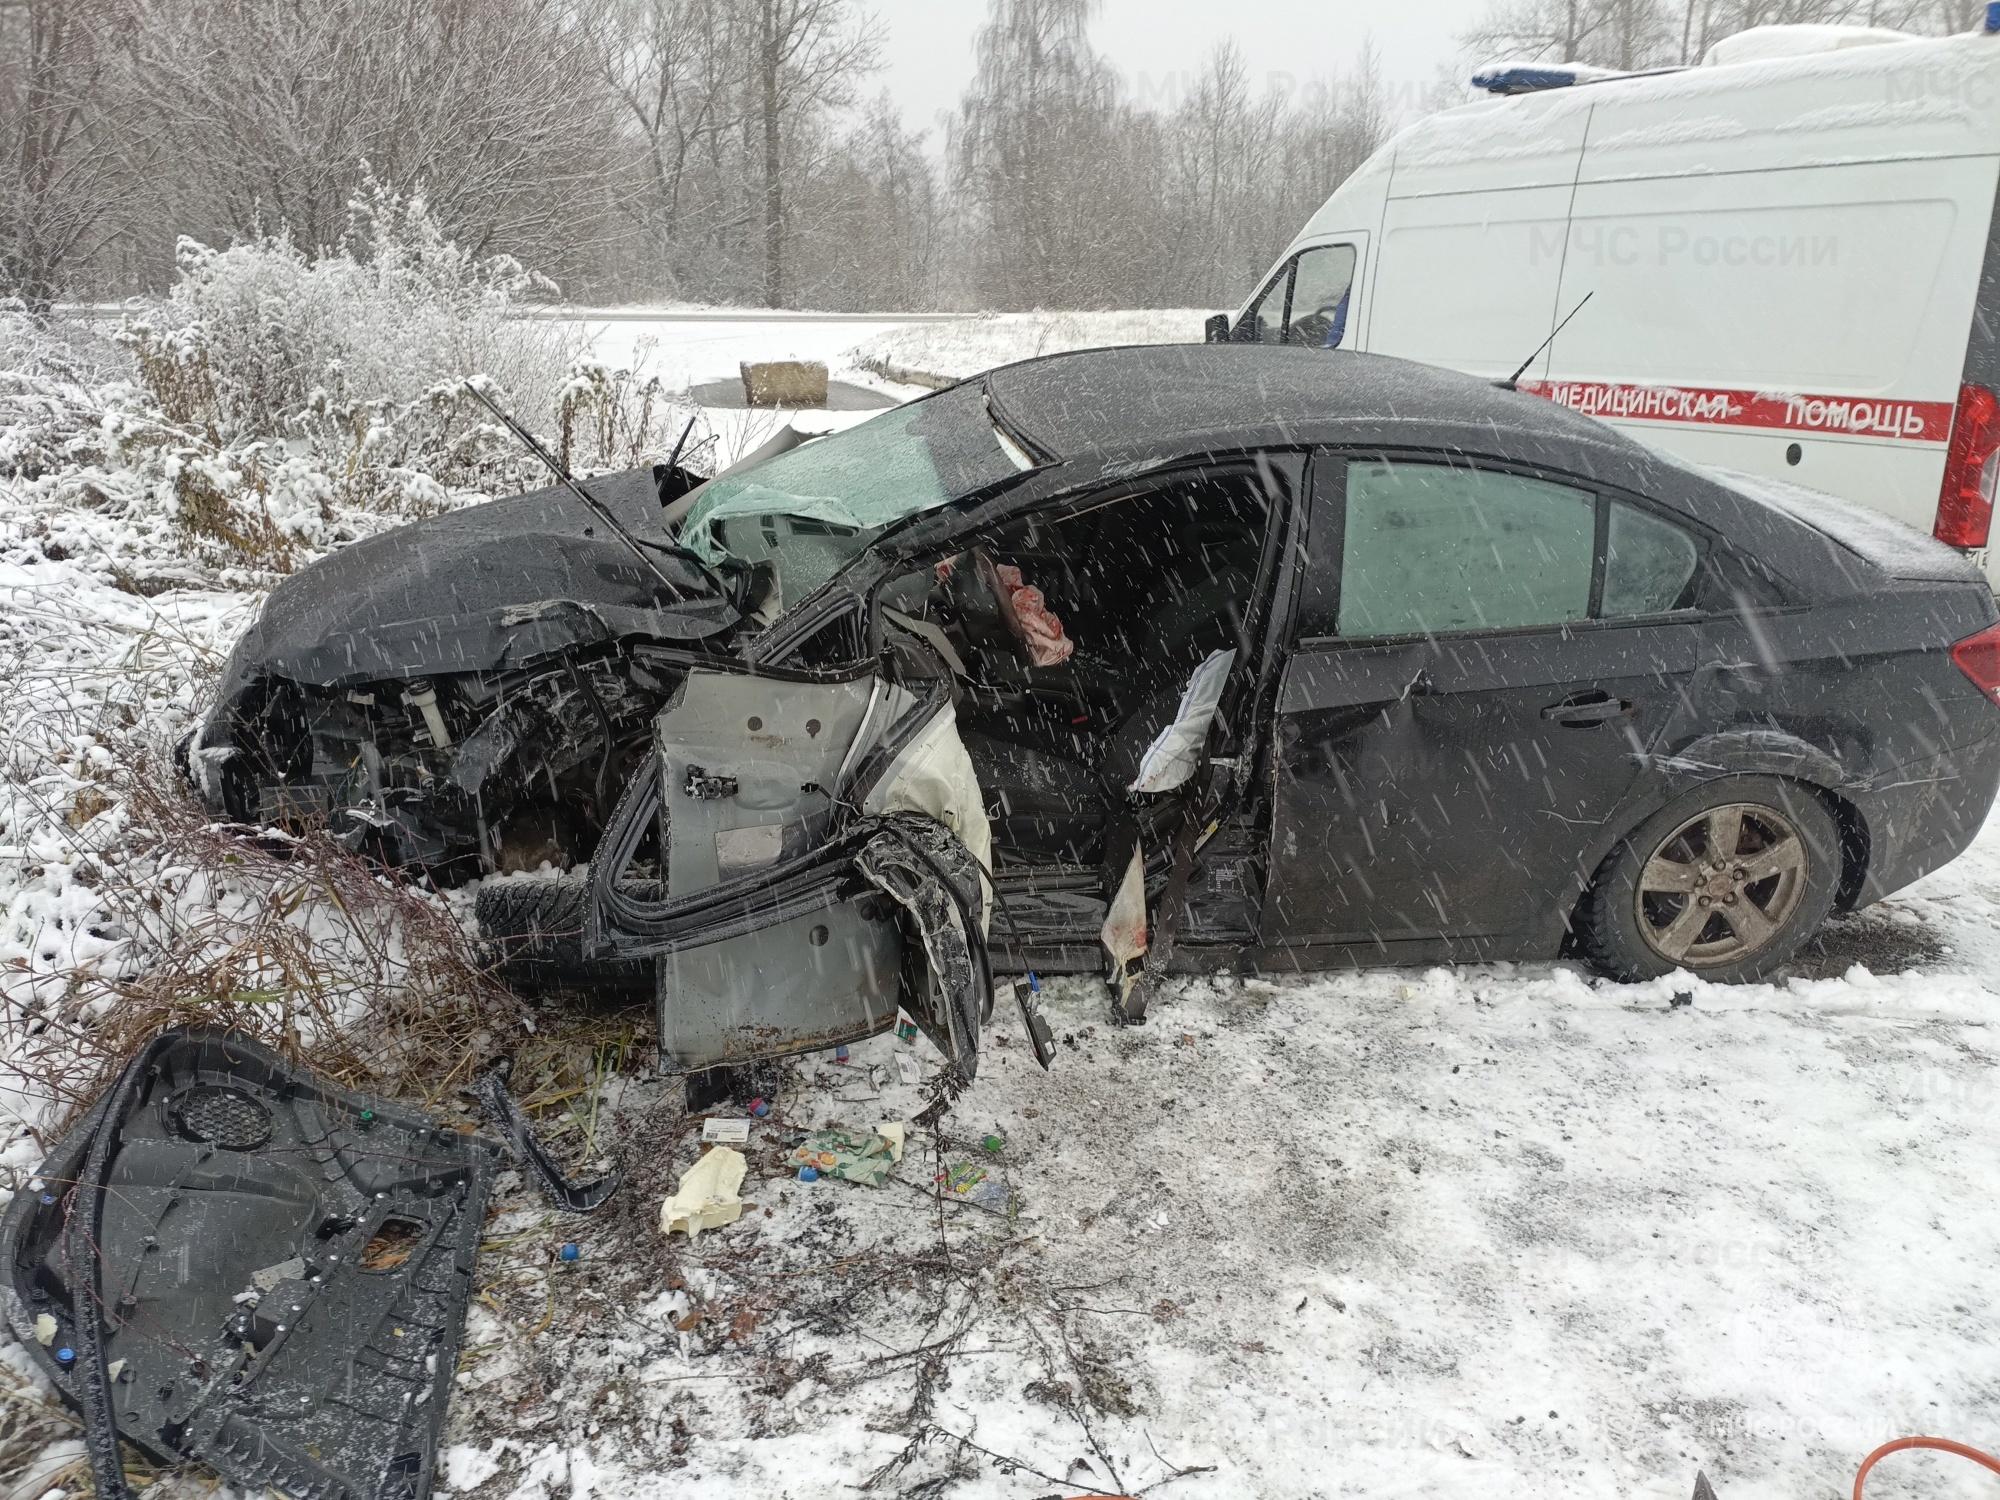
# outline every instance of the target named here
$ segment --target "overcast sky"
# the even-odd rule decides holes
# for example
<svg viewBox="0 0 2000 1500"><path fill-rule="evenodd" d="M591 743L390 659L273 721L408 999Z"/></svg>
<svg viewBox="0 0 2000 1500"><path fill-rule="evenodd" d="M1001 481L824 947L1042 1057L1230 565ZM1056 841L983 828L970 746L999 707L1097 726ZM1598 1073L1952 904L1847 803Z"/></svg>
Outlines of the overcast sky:
<svg viewBox="0 0 2000 1500"><path fill-rule="evenodd" d="M1234 37L1254 77L1295 84L1348 69L1365 39L1374 41L1396 112L1411 115L1434 87L1439 66L1457 60L1457 37L1488 9L1488 0L1430 0L1424 4L1382 5L1379 0L1103 0L1091 33L1096 46L1124 76L1131 98L1165 105L1218 42ZM876 83L892 92L910 127L935 130L937 113L954 107L972 76L974 38L989 9L984 0L864 0L885 31L884 67Z"/></svg>

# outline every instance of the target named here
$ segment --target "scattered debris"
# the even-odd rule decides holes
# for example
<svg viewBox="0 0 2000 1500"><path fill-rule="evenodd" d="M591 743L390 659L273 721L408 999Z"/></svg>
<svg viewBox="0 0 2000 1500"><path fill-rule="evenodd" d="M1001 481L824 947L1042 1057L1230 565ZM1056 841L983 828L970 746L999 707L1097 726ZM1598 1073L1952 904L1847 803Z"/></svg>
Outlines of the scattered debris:
<svg viewBox="0 0 2000 1500"><path fill-rule="evenodd" d="M719 1228L739 1219L745 1206L738 1195L747 1170L747 1159L736 1150L725 1146L712 1148L683 1175L675 1193L663 1202L660 1219L663 1233L686 1232L691 1240L705 1229Z"/></svg>
<svg viewBox="0 0 2000 1500"><path fill-rule="evenodd" d="M828 1127L812 1133L792 1152L792 1159L800 1168L800 1180L811 1181L822 1174L876 1188L886 1181L894 1165L902 1160L906 1127L901 1123L883 1123L865 1134L845 1127Z"/></svg>
<svg viewBox="0 0 2000 1500"><path fill-rule="evenodd" d="M973 1160L951 1164L939 1178L941 1195L948 1200L967 1203L993 1213L1007 1214L1011 1201L1011 1191L1008 1183L997 1167Z"/></svg>
<svg viewBox="0 0 2000 1500"><path fill-rule="evenodd" d="M594 1212L613 1196L622 1179L622 1170L616 1168L592 1181L578 1184L568 1180L545 1151L506 1085L512 1071L511 1059L502 1058L481 1078L474 1091L486 1115L497 1126L520 1164L534 1177L551 1203L561 1211L579 1214Z"/></svg>
<svg viewBox="0 0 2000 1500"><path fill-rule="evenodd" d="M739 1146L747 1144L750 1138L751 1120L711 1117L703 1122L701 1139L704 1145L720 1145Z"/></svg>

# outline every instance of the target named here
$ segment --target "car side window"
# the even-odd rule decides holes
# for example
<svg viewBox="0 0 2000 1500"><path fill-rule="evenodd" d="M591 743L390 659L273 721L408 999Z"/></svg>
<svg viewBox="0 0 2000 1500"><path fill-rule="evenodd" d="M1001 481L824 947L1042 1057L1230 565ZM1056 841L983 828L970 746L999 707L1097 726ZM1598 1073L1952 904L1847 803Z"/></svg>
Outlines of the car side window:
<svg viewBox="0 0 2000 1500"><path fill-rule="evenodd" d="M1700 548L1694 539L1678 527L1632 505L1613 500L1609 504L1606 565L1600 614L1608 618L1625 618L1665 613L1692 606Z"/></svg>
<svg viewBox="0 0 2000 1500"><path fill-rule="evenodd" d="M1234 336L1238 341L1326 348L1340 347L1345 340L1352 309L1351 289L1357 258L1353 246L1341 244L1316 247L1304 251L1283 265L1240 322Z"/></svg>
<svg viewBox="0 0 2000 1500"><path fill-rule="evenodd" d="M1595 555L1597 496L1583 489L1504 472L1424 462L1358 459L1348 464L1336 631L1348 639L1561 625L1589 615Z"/></svg>

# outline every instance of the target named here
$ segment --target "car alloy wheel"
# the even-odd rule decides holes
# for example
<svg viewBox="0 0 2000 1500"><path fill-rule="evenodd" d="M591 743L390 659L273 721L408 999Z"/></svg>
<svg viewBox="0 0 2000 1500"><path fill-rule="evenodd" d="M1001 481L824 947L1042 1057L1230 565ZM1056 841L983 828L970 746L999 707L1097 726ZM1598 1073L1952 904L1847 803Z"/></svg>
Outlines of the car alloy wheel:
<svg viewBox="0 0 2000 1500"><path fill-rule="evenodd" d="M1647 946L1669 963L1697 970L1754 958L1783 932L1798 908L1812 875L1812 852L1794 824L1778 810L1756 803L1729 803L1700 812L1679 826L1657 845L1641 869L1636 892L1637 926Z"/></svg>

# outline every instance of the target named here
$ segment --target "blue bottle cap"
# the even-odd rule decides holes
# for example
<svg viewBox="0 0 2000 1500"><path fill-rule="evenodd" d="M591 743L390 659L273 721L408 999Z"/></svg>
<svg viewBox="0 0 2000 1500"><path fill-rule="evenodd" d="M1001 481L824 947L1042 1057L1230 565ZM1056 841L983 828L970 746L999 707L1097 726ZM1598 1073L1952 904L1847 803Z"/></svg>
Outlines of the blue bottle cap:
<svg viewBox="0 0 2000 1500"><path fill-rule="evenodd" d="M817 1168L812 1166L802 1166L798 1172L798 1179L802 1182L809 1183L816 1182L819 1178L819 1172Z"/></svg>
<svg viewBox="0 0 2000 1500"><path fill-rule="evenodd" d="M572 1241L562 1245L559 1252L559 1259L565 1262L574 1262L580 1258L580 1246Z"/></svg>
<svg viewBox="0 0 2000 1500"><path fill-rule="evenodd" d="M75 1352L70 1346L63 1346L55 1349L55 1357L58 1363L66 1367L74 1363L76 1357Z"/></svg>

